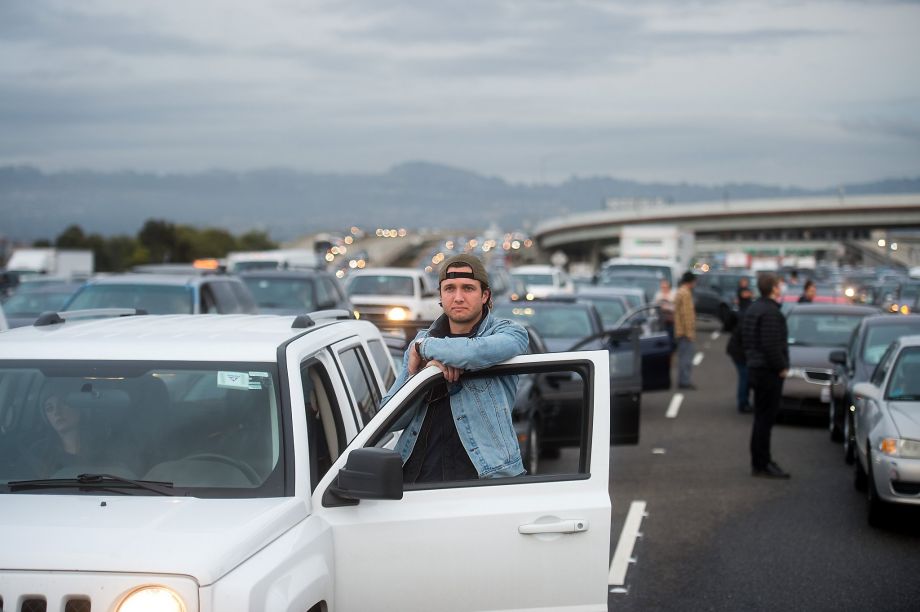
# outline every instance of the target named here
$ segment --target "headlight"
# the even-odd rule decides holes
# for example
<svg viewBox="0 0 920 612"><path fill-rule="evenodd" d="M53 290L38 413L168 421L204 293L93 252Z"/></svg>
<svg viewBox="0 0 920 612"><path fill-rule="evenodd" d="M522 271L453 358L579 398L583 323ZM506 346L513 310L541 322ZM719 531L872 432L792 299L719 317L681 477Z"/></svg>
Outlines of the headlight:
<svg viewBox="0 0 920 612"><path fill-rule="evenodd" d="M855 296L855 289L852 287L847 287L844 292L847 297L852 298Z"/></svg>
<svg viewBox="0 0 920 612"><path fill-rule="evenodd" d="M805 379L805 369L792 367L787 370L787 378L800 378Z"/></svg>
<svg viewBox="0 0 920 612"><path fill-rule="evenodd" d="M400 307L395 307L390 309L387 313L387 319L393 321L403 321L407 320L409 315L408 311L404 308Z"/></svg>
<svg viewBox="0 0 920 612"><path fill-rule="evenodd" d="M879 450L884 454L890 456L911 459L920 459L920 441L906 439L886 438L879 443Z"/></svg>
<svg viewBox="0 0 920 612"><path fill-rule="evenodd" d="M180 596L171 589L161 586L144 586L130 593L116 608L116 612L186 612L186 607Z"/></svg>

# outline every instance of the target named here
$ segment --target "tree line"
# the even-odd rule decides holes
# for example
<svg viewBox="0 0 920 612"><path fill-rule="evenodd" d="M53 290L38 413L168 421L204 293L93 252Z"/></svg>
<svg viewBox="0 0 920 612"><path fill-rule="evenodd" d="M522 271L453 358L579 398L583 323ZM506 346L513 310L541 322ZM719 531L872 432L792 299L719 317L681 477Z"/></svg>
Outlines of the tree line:
<svg viewBox="0 0 920 612"><path fill-rule="evenodd" d="M197 228L187 225L175 224L165 220L148 219L135 236L121 235L106 237L96 233L88 234L77 224L71 225L61 232L53 241L41 240L32 243L36 247L54 247L68 249L88 249L94 252L96 272L119 272L127 270L136 265L152 263L188 263L201 258L222 258L232 251L266 250L278 248L265 231L253 230L237 236L221 228Z"/></svg>

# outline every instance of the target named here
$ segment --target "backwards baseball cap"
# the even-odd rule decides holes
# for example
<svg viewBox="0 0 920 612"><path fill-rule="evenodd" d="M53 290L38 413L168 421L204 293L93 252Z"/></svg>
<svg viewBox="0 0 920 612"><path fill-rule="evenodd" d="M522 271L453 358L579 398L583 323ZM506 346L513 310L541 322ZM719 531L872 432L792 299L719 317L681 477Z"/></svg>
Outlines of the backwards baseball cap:
<svg viewBox="0 0 920 612"><path fill-rule="evenodd" d="M483 264L476 256L469 254L463 253L449 257L443 262L439 271L439 285L443 280L458 278L469 278L480 281L483 284L484 288L489 286L489 277ZM469 266L473 272L461 271L447 271L452 267Z"/></svg>

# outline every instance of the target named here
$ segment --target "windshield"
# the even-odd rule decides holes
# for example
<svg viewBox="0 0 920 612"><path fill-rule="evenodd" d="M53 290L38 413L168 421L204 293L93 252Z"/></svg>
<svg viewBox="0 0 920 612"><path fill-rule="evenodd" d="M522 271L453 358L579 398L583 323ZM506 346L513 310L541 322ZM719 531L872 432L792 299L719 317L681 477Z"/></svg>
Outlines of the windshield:
<svg viewBox="0 0 920 612"><path fill-rule="evenodd" d="M622 317L626 312L625 304L622 300L614 299L607 299L595 297L586 297L585 300L590 302L599 313L603 324L605 328L614 326Z"/></svg>
<svg viewBox="0 0 920 612"><path fill-rule="evenodd" d="M892 370L887 392L886 399L897 401L920 401L920 347L910 347L902 350Z"/></svg>
<svg viewBox="0 0 920 612"><path fill-rule="evenodd" d="M128 308L143 309L149 314L192 314L194 310L193 291L191 287L178 285L134 284L99 284L84 286L67 306L67 310L77 310L103 308Z"/></svg>
<svg viewBox="0 0 920 612"><path fill-rule="evenodd" d="M184 494L209 497L256 497L281 495L281 438L275 365L258 363L176 363L64 361L16 362L0 362L0 493L10 481L75 478L81 474L108 474L123 478L171 483ZM81 494L85 490L54 488L55 493Z"/></svg>
<svg viewBox="0 0 920 612"><path fill-rule="evenodd" d="M542 303L538 306L520 306L508 304L496 305L494 309L495 316L514 320L531 325L543 338L569 338L576 340L596 333L592 326L588 311L583 307L573 307L569 305Z"/></svg>
<svg viewBox="0 0 920 612"><path fill-rule="evenodd" d="M245 283L253 295L258 306L265 308L281 308L302 309L308 311L316 309L316 304L312 281L305 279L273 278L243 278Z"/></svg>
<svg viewBox="0 0 920 612"><path fill-rule="evenodd" d="M877 365L885 351L892 342L902 336L920 334L920 323L911 324L905 323L903 324L879 325L869 328L867 332L863 347L862 356L863 360L869 365Z"/></svg>
<svg viewBox="0 0 920 612"><path fill-rule="evenodd" d="M789 344L804 346L840 347L846 346L853 331L863 316L822 313L793 313L787 318Z"/></svg>
<svg viewBox="0 0 920 612"><path fill-rule="evenodd" d="M60 311L72 294L72 291L59 292L31 291L22 293L18 292L3 303L3 308L7 316L35 315L48 311Z"/></svg>
<svg viewBox="0 0 920 612"><path fill-rule="evenodd" d="M639 276L615 274L610 276L605 277L602 281L602 285L607 286L642 289L646 302L652 302L655 295L660 288L661 278L652 276Z"/></svg>
<svg viewBox="0 0 920 612"><path fill-rule="evenodd" d="M241 272L257 270L275 270L280 268L279 262L274 260L256 260L254 261L241 261L233 264L232 271L237 273Z"/></svg>
<svg viewBox="0 0 920 612"><path fill-rule="evenodd" d="M514 277L521 280L525 285L527 287L536 285L537 286L555 286L553 275L549 274L513 274Z"/></svg>
<svg viewBox="0 0 920 612"><path fill-rule="evenodd" d="M348 295L388 295L415 296L413 277L393 275L362 275L352 277L348 285Z"/></svg>

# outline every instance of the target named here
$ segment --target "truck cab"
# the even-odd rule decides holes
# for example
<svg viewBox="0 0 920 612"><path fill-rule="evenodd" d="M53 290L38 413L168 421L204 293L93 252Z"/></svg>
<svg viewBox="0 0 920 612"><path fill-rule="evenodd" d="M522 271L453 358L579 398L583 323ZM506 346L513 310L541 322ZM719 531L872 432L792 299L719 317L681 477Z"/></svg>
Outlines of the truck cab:
<svg viewBox="0 0 920 612"><path fill-rule="evenodd" d="M226 315L117 316L84 320L64 313L6 333L0 345L0 540L0 606L8 612L38 609L127 611L144 602L156 602L155 609L186 612L252 610L289 611L607 609L607 578L610 529L608 356L606 351L526 355L484 371L464 373L462 384L488 386L495 377L559 373L580 399L580 443L536 476L403 485L400 455L392 450L411 411L418 410L442 375L436 368L424 368L380 406L379 402L396 371L376 327L333 310L294 317Z"/></svg>

